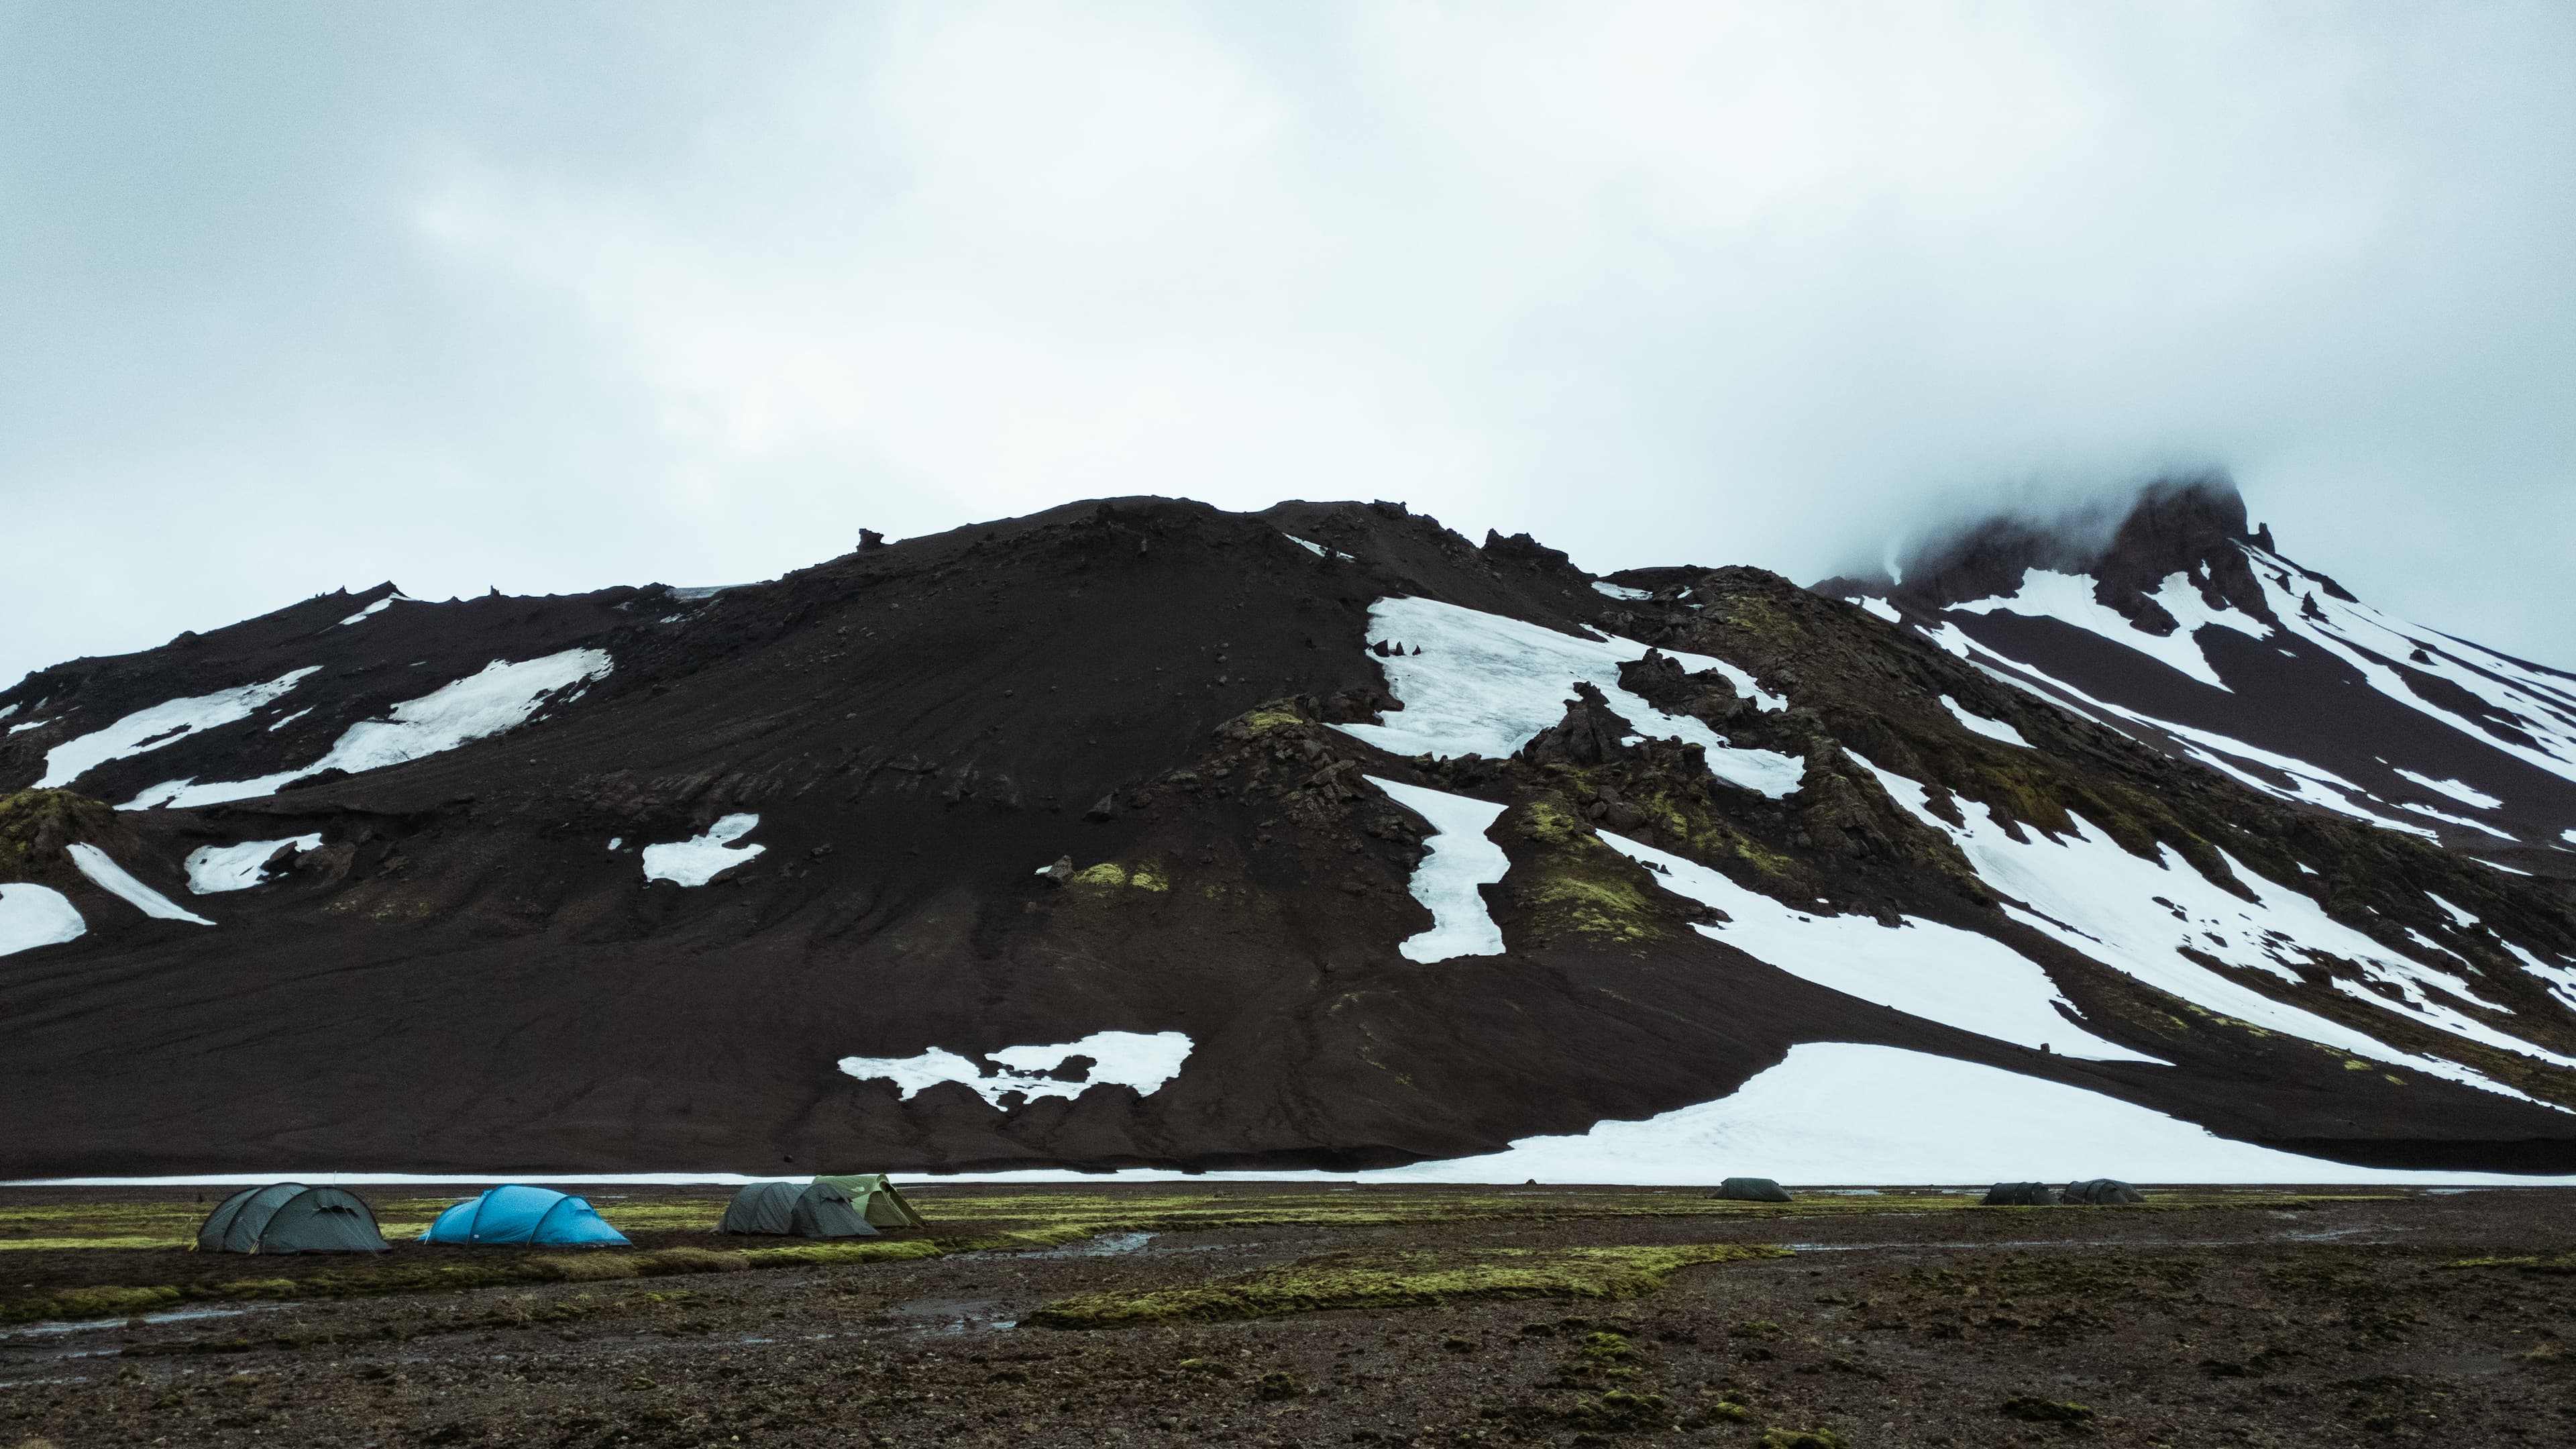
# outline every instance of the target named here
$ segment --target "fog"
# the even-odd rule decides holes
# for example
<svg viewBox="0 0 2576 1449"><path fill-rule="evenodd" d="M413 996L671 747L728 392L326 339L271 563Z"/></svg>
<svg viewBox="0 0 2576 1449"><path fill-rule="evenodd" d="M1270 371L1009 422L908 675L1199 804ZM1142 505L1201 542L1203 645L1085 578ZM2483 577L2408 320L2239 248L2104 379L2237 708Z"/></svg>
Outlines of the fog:
<svg viewBox="0 0 2576 1449"><path fill-rule="evenodd" d="M1996 499L2023 509L2176 470L2227 469L2286 551L2395 613L2561 666L2576 666L2576 28L2567 5L1881 4L822 5L44 6L0 3L0 677L72 656L139 649L332 589L394 579L417 596L749 581L832 556L867 526L898 537L1098 494L1168 493L1249 509L1286 497L1402 498L1465 532L1528 530L1597 570L1654 562L1759 563L1805 580L1878 563L1892 541Z"/></svg>

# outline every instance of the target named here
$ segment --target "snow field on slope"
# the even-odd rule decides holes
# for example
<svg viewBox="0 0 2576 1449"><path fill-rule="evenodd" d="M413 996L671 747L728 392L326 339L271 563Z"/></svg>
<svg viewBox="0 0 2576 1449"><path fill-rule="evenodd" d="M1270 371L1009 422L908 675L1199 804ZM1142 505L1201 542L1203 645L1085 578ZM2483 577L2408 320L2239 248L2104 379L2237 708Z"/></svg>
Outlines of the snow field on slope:
<svg viewBox="0 0 2576 1449"><path fill-rule="evenodd" d="M2474 788L2456 779L2438 779L2401 767L2392 767L2394 773L2425 788L2483 810L2495 810L2504 803L2501 799Z"/></svg>
<svg viewBox="0 0 2576 1449"><path fill-rule="evenodd" d="M2023 662L2013 660L1966 634L1956 623L1945 621L1936 628L1917 627L1922 636L1998 681L2030 693L2134 740L2141 738L2122 721L2162 732L2185 756L2273 798L2317 806L2399 832L2438 842L2437 831L2377 812L2359 802L2387 803L2362 787L2322 767L2211 731L2155 717L2101 699ZM2288 787L2243 767L2248 762L2290 776ZM2475 822L2444 816L2495 835L2504 833Z"/></svg>
<svg viewBox="0 0 2576 1449"><path fill-rule="evenodd" d="M1665 714L1620 686L1619 665L1645 657L1649 647L1615 636L1592 641L1527 623L1423 598L1388 598L1371 607L1369 640L1423 650L1380 660L1392 693L1405 706L1381 724L1347 724L1334 727L1397 755L1508 757L1540 732L1561 722L1576 682L1590 682L1641 735L1700 744L1717 779L1779 799L1797 789L1804 762L1771 750L1735 749L1698 719ZM1786 701L1761 689L1746 671L1709 656L1666 650L1688 672L1715 670L1764 709L1780 709Z"/></svg>
<svg viewBox="0 0 2576 1449"><path fill-rule="evenodd" d="M2576 780L2576 701L2565 679L2550 679L2483 649L2393 619L2370 606L2339 599L2303 569L2256 547L2245 547L2257 580L2284 627L2346 661L2379 693L2513 757L2567 779ZM2518 719L2537 747L2499 737L2474 719L2456 713L2418 695L2388 660L2451 682L2500 711ZM2322 619L2307 617L2303 610L2311 600Z"/></svg>
<svg viewBox="0 0 2576 1449"><path fill-rule="evenodd" d="M1955 611L1980 614L2003 612L2056 620L2145 655L2213 688L2228 690L2195 639L2198 627L2223 626L2261 640L2272 632L2264 623L2232 609L2211 609L2185 575L2177 573L2165 578L2152 598L2176 618L2180 626L2170 635L2151 634L2096 599L2094 578L2033 567L2027 569L2016 593L1950 605Z"/></svg>
<svg viewBox="0 0 2576 1449"><path fill-rule="evenodd" d="M1151 1034L1104 1030L1071 1043L1008 1047L985 1054L1001 1068L990 1077L968 1057L935 1046L912 1058L845 1057L837 1062L837 1070L860 1080L885 1079L897 1085L900 1100L910 1100L923 1089L941 1082L957 1082L972 1088L990 1104L1000 1108L1003 1097L1016 1091L1026 1102L1048 1097L1073 1098L1096 1085L1124 1085L1149 1096L1178 1074L1195 1045L1187 1034L1169 1030ZM1091 1058L1094 1064L1079 1082L1048 1075L1076 1056Z"/></svg>
<svg viewBox="0 0 2576 1449"><path fill-rule="evenodd" d="M46 886L24 882L0 884L0 957L37 947L68 942L84 934L86 926L77 910L65 896Z"/></svg>
<svg viewBox="0 0 2576 1449"><path fill-rule="evenodd" d="M1725 924L1695 926L1699 934L1734 947L1788 974L1859 999L1991 1038L2082 1059L2169 1063L2095 1036L2078 1026L2044 969L2002 943L1970 931L1912 917L1892 929L1867 916L1819 914L1794 908L1738 885L1711 868L1602 830L1601 841L1653 870L1667 889L1731 916Z"/></svg>
<svg viewBox="0 0 2576 1449"><path fill-rule="evenodd" d="M1940 702L1960 725L1976 734L2025 749L2032 748L2018 730L2008 723L1975 714L1958 703L1951 695L1940 695Z"/></svg>
<svg viewBox="0 0 2576 1449"><path fill-rule="evenodd" d="M201 846L189 853L184 862L192 894L206 895L247 889L262 883L261 866L280 849L292 844L299 852L318 849L323 841L319 832L290 838L251 841L229 846Z"/></svg>
<svg viewBox="0 0 2576 1449"><path fill-rule="evenodd" d="M2497 1030L2425 995L2427 985L2478 1002L2465 980L2389 953L2379 942L2329 917L2311 898L2270 881L2220 852L2230 871L2259 897L2251 904L2208 880L2167 846L2154 862L2130 854L2076 815L2072 835L2059 841L2025 826L2026 841L2014 842L1983 804L1955 797L1968 826L1955 828L1928 811L1925 787L1853 753L1900 805L1956 842L1985 883L2020 906L2005 906L2012 916L2090 957L2191 1003L2263 1028L2527 1101L2538 1100L2458 1063L2402 1052L2363 1032L2273 999L2181 955L2186 946L2229 965L2257 970L2293 984L2302 980L2295 968L2323 952L2344 958L2406 998L2403 1007L2357 987L2344 987L2356 999L2489 1046L2560 1065L2576 1063Z"/></svg>
<svg viewBox="0 0 2576 1449"><path fill-rule="evenodd" d="M127 872L101 848L87 843L74 843L67 848L77 868L93 883L133 905L149 917L212 926L214 922L186 910Z"/></svg>
<svg viewBox="0 0 2576 1449"><path fill-rule="evenodd" d="M101 729L62 743L47 753L47 769L35 788L60 788L71 784L87 771L110 761L159 749L197 733L240 720L289 691L320 668L312 665L266 681L200 696L175 699L127 715Z"/></svg>
<svg viewBox="0 0 2576 1449"><path fill-rule="evenodd" d="M1652 597L1650 591L1596 579L1591 582L1591 588L1607 597L1624 601L1642 601Z"/></svg>
<svg viewBox="0 0 2576 1449"><path fill-rule="evenodd" d="M575 649L516 663L496 660L477 673L454 681L426 695L394 705L387 718L352 724L322 758L303 768L242 781L196 783L193 778L168 781L148 789L118 808L191 807L272 794L290 782L334 768L354 774L410 762L513 729L526 721L558 691L606 677L614 667L609 654L598 649Z"/></svg>
<svg viewBox="0 0 2576 1449"><path fill-rule="evenodd" d="M1886 1046L1822 1041L1802 1044L1726 1097L1636 1121L1604 1121L1581 1135L1522 1138L1500 1153L1364 1173L1376 1181L1704 1184L1732 1175L1762 1175L1792 1184L1978 1184L2012 1180L2067 1181L2104 1175L2139 1183L2531 1182L2498 1174L2401 1172L2347 1166L2220 1138L2195 1125L2095 1092L1988 1066Z"/></svg>
<svg viewBox="0 0 2576 1449"><path fill-rule="evenodd" d="M338 622L338 627L351 626L385 610L394 602L418 602L397 591L377 600Z"/></svg>
<svg viewBox="0 0 2576 1449"><path fill-rule="evenodd" d="M1393 800L1431 824L1435 833L1426 839L1427 854L1410 877L1409 892L1434 915L1434 926L1401 942L1399 952L1409 959L1426 964L1462 956L1501 955L1505 949L1503 937L1477 887L1500 882L1509 867L1508 857L1485 835L1506 807L1374 776L1364 776Z"/></svg>
<svg viewBox="0 0 2576 1449"><path fill-rule="evenodd" d="M641 852L641 867L645 881L670 880L684 887L703 886L726 869L747 862L766 851L764 844L735 846L731 843L757 827L760 817L750 812L723 816L700 835L686 841L645 846Z"/></svg>

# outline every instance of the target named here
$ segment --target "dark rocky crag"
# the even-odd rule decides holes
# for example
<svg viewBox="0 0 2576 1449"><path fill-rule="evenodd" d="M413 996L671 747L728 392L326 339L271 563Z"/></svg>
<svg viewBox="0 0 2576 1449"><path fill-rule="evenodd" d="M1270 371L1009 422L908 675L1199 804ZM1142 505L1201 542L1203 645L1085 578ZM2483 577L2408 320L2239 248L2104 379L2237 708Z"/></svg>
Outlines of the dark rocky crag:
<svg viewBox="0 0 2576 1449"><path fill-rule="evenodd" d="M2576 911L2559 880L2511 876L2430 843L2287 802L2000 683L1905 628L1757 569L1662 569L1614 576L1647 597L1618 598L1526 535L1477 545L1397 504L1286 503L1257 516L1135 497L868 548L759 586L399 604L344 625L392 588L331 596L132 656L58 665L0 695L26 729L0 737L0 877L61 890L90 923L78 941L0 956L1 1172L801 1170L861 1163L909 1171L1027 1166L1360 1167L1470 1154L1721 1097L1802 1041L1879 1042L2107 1092L2239 1137L2354 1162L2576 1171L2576 1116L2260 1031L2180 1002L2016 924L1947 838L1895 803L1849 750L2034 831L2063 830L2073 810L2141 854L2167 846L2220 880L2226 854L2405 956L2430 941L2469 964L2483 999L2444 1003L2575 1056L2576 1020L2506 949L2576 952ZM1738 664L1789 707L1755 710L1726 679L1652 656L1623 673L1630 693L1805 764L1799 789L1778 801L1713 779L1695 747L1634 737L1597 691L1509 759L1393 757L1333 728L1395 709L1367 631L1372 602L1426 596L1572 633L1589 627ZM1708 913L1597 840L1616 828L1781 899L1985 931L2040 961L2094 1031L2174 1064L2069 1061L1905 1015L1791 977L1690 929ZM304 767L353 726L486 663L598 649L615 667L510 731L421 759L195 809L110 810L165 780L242 780ZM986 1052L1111 1030L1188 1033L1188 1069L1149 1096L1120 1085L997 1107L959 1083L899 1092L836 1070L840 1057ZM1396 947L1431 921L1406 888L1426 831L1370 774L1496 802L1510 873L1485 893L1508 951L1418 965ZM318 668L272 709L36 788L52 748L141 709ZM2247 972L2252 987L2575 1107L2576 1074L2356 1002L2329 965L2294 984ZM642 879L636 846L685 839L732 813L757 813L760 854L696 889ZM178 864L194 847L319 834L252 890L191 896ZM147 918L86 881L63 853L86 839L215 927ZM2188 507L2135 530L2134 594L2209 521ZM1941 696L2020 730L2028 751L1965 731ZM2478 916L2468 928L2427 900L2428 888Z"/></svg>

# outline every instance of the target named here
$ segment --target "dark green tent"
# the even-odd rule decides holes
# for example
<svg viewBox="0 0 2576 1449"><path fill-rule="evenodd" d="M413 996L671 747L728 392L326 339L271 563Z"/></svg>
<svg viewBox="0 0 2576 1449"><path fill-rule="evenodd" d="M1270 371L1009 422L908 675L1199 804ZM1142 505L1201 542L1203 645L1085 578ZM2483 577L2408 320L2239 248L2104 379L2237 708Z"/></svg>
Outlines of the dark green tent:
<svg viewBox="0 0 2576 1449"><path fill-rule="evenodd" d="M818 1175L813 1182L838 1188L847 1195L869 1223L880 1228L894 1227L921 1228L926 1225L923 1219L896 1190L884 1174Z"/></svg>
<svg viewBox="0 0 2576 1449"><path fill-rule="evenodd" d="M1768 1178L1731 1177L1724 1180L1720 1188L1710 1196L1716 1199L1739 1201L1785 1203L1794 1200L1776 1181Z"/></svg>
<svg viewBox="0 0 2576 1449"><path fill-rule="evenodd" d="M1997 1183L1983 1199L1983 1205L2012 1205L2027 1206L2056 1205L2061 1201L2057 1189L2043 1183L2033 1182Z"/></svg>
<svg viewBox="0 0 2576 1449"><path fill-rule="evenodd" d="M2110 1179L2094 1179L2070 1182L2063 1191L2061 1201L2070 1204L2095 1205L2125 1205L2143 1203L2146 1195L2128 1183Z"/></svg>
<svg viewBox="0 0 2576 1449"><path fill-rule="evenodd" d="M868 1223L843 1189L828 1183L793 1184L771 1182L746 1185L737 1191L716 1231L723 1233L781 1235L811 1238L835 1238L877 1236L879 1231Z"/></svg>
<svg viewBox="0 0 2576 1449"><path fill-rule="evenodd" d="M260 1254L315 1252L380 1252L389 1249L365 1201L343 1189L282 1183L238 1191L215 1208L200 1228L197 1250Z"/></svg>

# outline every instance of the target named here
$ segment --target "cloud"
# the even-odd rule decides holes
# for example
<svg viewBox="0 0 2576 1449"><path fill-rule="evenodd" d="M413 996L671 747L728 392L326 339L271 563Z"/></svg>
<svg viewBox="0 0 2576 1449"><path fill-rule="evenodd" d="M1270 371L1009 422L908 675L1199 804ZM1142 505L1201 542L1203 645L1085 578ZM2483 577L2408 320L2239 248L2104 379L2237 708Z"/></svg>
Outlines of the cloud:
<svg viewBox="0 0 2576 1449"><path fill-rule="evenodd" d="M1464 529L1532 530L1597 568L1680 559L1766 563L1806 580L1867 559L1912 521L1978 490L2094 490L2173 463L2230 468L2287 547L2395 611L2549 658L2576 601L2568 569L2576 251L2576 19L2557 7L1666 5L1579 5L910 5L765 9L757 26L690 7L443 11L434 25L258 13L190 74L191 115L139 83L57 96L72 121L0 130L0 185L37 170L75 243L141 211L167 232L140 260L0 231L0 253L72 274L39 308L59 348L0 340L0 378L38 376L69 410L0 405L0 500L28 520L0 598L33 624L0 646L0 670L158 638L325 587L395 575L416 592L754 578L815 560L865 524L903 535L1102 493L1164 492L1250 508L1284 497L1402 497ZM120 180L201 113L224 144L181 150L177 201ZM18 65L105 41L55 20ZM107 555L61 566L55 544L105 538ZM258 40L315 36L300 65ZM174 54L200 36L124 35Z"/></svg>

